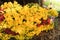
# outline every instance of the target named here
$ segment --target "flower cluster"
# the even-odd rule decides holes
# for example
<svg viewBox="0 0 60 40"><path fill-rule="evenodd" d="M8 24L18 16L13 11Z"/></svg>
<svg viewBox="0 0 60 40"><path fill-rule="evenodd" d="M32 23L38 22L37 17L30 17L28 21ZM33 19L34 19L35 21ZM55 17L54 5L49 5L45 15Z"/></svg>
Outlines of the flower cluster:
<svg viewBox="0 0 60 40"><path fill-rule="evenodd" d="M2 37L3 40L8 40L10 37L15 37L16 39L23 40L26 39L28 40L33 37L34 35L37 35L42 32L41 31L47 31L51 29L53 29L54 26L54 23L53 22L51 22L51 18L49 18L50 14L53 14L51 16L54 16L54 17L58 15L56 15L57 13L55 13L56 11L54 12L54 10L52 12L50 10L47 10L47 9L40 7L38 4L35 3L28 4L24 6L23 7L20 5L15 0L14 3L9 2L8 3L6 2L3 5L1 5L1 8L3 8L5 10L3 11L4 13L3 13L4 15L2 15L3 16L3 21L0 23L0 26L1 27L0 30L2 30L2 31L0 31L1 36L0 37ZM2 36L4 34L4 37ZM50 13L51 12L51 13ZM54 15L55 15L55 16ZM5 33L5 34L4 33Z"/></svg>
<svg viewBox="0 0 60 40"><path fill-rule="evenodd" d="M52 9L49 10L49 15L52 16L57 17L58 16L58 12L56 10Z"/></svg>

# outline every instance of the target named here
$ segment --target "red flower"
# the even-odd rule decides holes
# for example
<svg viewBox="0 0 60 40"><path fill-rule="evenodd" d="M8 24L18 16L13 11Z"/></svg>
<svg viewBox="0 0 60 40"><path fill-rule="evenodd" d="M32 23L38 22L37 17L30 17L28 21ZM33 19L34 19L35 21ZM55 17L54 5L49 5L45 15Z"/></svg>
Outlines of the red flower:
<svg viewBox="0 0 60 40"><path fill-rule="evenodd" d="M35 26L39 27L43 24L38 24Z"/></svg>
<svg viewBox="0 0 60 40"><path fill-rule="evenodd" d="M3 13L4 9L2 8L0 8L0 22L2 22L5 18Z"/></svg>
<svg viewBox="0 0 60 40"><path fill-rule="evenodd" d="M46 24L46 20L42 20L42 23L41 24L45 25Z"/></svg>
<svg viewBox="0 0 60 40"><path fill-rule="evenodd" d="M50 24L50 18L47 19L47 24Z"/></svg>
<svg viewBox="0 0 60 40"><path fill-rule="evenodd" d="M48 20L42 20L41 24L44 25L46 25L50 24L50 18L46 19Z"/></svg>
<svg viewBox="0 0 60 40"><path fill-rule="evenodd" d="M3 14L0 14L0 22L2 22L5 18Z"/></svg>
<svg viewBox="0 0 60 40"><path fill-rule="evenodd" d="M3 31L7 34L18 35L20 33L15 33L15 32L8 28L7 28Z"/></svg>

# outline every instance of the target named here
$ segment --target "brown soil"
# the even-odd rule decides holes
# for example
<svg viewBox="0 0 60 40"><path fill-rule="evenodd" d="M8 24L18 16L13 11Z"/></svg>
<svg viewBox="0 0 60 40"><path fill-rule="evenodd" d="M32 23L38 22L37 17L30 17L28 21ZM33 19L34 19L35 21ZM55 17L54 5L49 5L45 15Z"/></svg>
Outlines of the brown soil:
<svg viewBox="0 0 60 40"><path fill-rule="evenodd" d="M59 31L55 29L51 30L47 32L45 32L45 31L40 34L38 35L40 36L35 36L30 40L60 40L60 31Z"/></svg>

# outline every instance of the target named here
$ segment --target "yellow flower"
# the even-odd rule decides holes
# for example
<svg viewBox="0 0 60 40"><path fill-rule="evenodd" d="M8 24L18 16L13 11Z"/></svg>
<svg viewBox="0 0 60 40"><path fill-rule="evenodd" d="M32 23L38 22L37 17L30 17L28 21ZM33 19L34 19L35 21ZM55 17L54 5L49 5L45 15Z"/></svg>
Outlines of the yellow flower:
<svg viewBox="0 0 60 40"><path fill-rule="evenodd" d="M9 2L8 3L6 2L4 3L4 5L1 5L2 8L4 8L4 17L5 17L4 21L0 25L2 30L3 28L11 28L11 30L15 32L20 34L14 37L17 37L18 36L19 40L24 40L26 38L26 39L29 39L32 38L35 34L37 35L40 34L42 31L47 31L50 30L54 28L54 25L53 22L51 21L51 23L47 25L44 25L42 24L41 26L38 27L37 24L41 24L42 23L42 18L43 18L43 20L47 20L49 18L49 16L54 16L55 17L58 16L58 14L57 11L54 10L54 9L47 10L47 9L40 7L38 4L34 4L32 3L32 4L28 4L24 6L23 7L17 3L15 0L14 3L11 2ZM7 35L4 37L3 40L8 40L4 38L6 37L8 38L11 37L12 35L11 35L8 37L8 35ZM29 6L29 5L31 5ZM32 6L30 7L30 6ZM4 34L5 35L5 34Z"/></svg>
<svg viewBox="0 0 60 40"><path fill-rule="evenodd" d="M10 8L14 7L13 6L12 2L8 2L7 6Z"/></svg>
<svg viewBox="0 0 60 40"><path fill-rule="evenodd" d="M1 5L2 8L7 8L7 2L5 2L4 5Z"/></svg>
<svg viewBox="0 0 60 40"><path fill-rule="evenodd" d="M58 12L56 10L52 9L50 9L49 12L50 15L56 17L58 16Z"/></svg>

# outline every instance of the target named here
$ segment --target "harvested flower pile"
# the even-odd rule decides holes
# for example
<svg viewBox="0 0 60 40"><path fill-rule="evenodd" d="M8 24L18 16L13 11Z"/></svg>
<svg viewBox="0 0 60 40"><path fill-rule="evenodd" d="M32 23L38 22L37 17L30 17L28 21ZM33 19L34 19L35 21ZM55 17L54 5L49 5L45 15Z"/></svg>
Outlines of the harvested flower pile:
<svg viewBox="0 0 60 40"><path fill-rule="evenodd" d="M24 6L23 7L15 1L13 2L15 3L7 2L9 3L6 2L0 6L1 7L0 10L0 39L5 40L27 40L31 39L34 35L37 35L43 31L47 31L53 29L54 28L54 24L52 16L53 17L57 17L58 15L57 11L53 9L48 9L48 10L39 6L39 5L35 3L31 3Z"/></svg>

